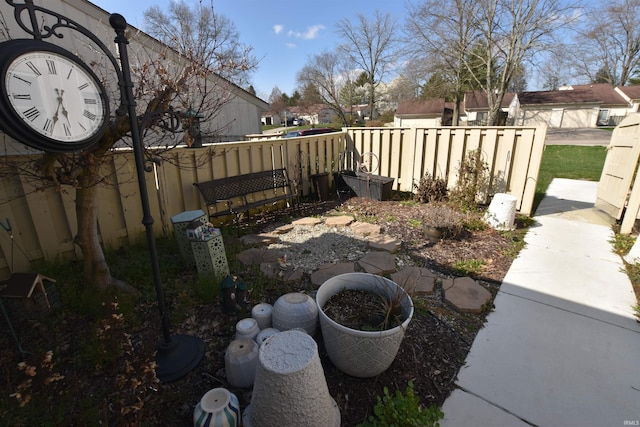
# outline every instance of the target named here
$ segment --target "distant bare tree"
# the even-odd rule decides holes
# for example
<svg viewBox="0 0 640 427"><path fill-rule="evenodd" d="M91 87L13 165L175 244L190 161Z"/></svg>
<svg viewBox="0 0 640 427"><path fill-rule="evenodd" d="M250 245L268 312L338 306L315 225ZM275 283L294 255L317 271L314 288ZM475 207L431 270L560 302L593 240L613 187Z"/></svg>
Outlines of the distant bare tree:
<svg viewBox="0 0 640 427"><path fill-rule="evenodd" d="M406 23L404 41L405 48L414 63L422 63L424 72L432 76L426 80L432 81L437 80L446 85L447 91L454 102L453 124L458 125L460 105L468 86L470 64L467 59L478 34L474 26L475 22L473 18L479 3L474 0L419 0L409 5L409 16Z"/></svg>
<svg viewBox="0 0 640 427"><path fill-rule="evenodd" d="M253 55L251 47L243 45L239 40L239 35L232 21L222 15L215 13L212 0L207 4L202 1L192 7L183 0L179 1L171 1L166 11L158 6L152 6L144 12L145 22L145 30L166 45L191 58L197 58L202 62L201 66L216 70L218 75L241 86L248 86L250 75L256 68L258 61Z"/></svg>
<svg viewBox="0 0 640 427"><path fill-rule="evenodd" d="M576 44L578 55L576 55L582 66L582 70L592 82L604 80L612 85L625 85L640 62L640 0L613 0L602 7L598 4L596 9L589 11L584 22L584 29L579 32Z"/></svg>
<svg viewBox="0 0 640 427"><path fill-rule="evenodd" d="M519 67L540 52L547 50L558 43L556 36L559 30L572 23L576 18L574 12L577 6L569 4L562 0L478 0L476 4L477 8L472 24L485 47L484 51L473 59L484 63L486 71L485 77L476 82L486 93L489 106L489 123L495 125L499 119L502 101L514 76L518 71Z"/></svg>
<svg viewBox="0 0 640 427"><path fill-rule="evenodd" d="M310 57L307 63L297 75L297 81L300 86L314 86L323 103L329 106L345 126L348 123L342 106L340 101L341 91L346 84L348 71L344 67L344 61L338 52L324 52Z"/></svg>
<svg viewBox="0 0 640 427"><path fill-rule="evenodd" d="M358 14L356 23L344 17L337 23L337 31L344 42L339 48L349 59L353 68L359 68L366 73L370 90L369 107L371 118L375 120L375 88L381 82L391 66L395 64L398 59L397 42L397 34L398 27L397 22L389 13L383 14L376 10L373 20L369 20L362 14Z"/></svg>

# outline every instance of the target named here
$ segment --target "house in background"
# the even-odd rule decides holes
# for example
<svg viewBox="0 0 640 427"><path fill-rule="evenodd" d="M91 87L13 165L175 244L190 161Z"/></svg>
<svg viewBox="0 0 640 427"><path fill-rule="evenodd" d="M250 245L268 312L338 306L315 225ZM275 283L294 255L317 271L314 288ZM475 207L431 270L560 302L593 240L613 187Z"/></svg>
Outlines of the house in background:
<svg viewBox="0 0 640 427"><path fill-rule="evenodd" d="M608 84L592 84L584 85L563 86L559 90L553 91L523 92L515 94L510 107L510 117L515 125L538 125L543 123L554 128L587 128L599 126L614 126L622 120L630 111L631 105L615 88Z"/></svg>
<svg viewBox="0 0 640 427"><path fill-rule="evenodd" d="M357 105L353 105L349 108L348 106L344 107L344 111L345 117L352 119L352 123L362 124L371 118L370 109L368 104L359 104Z"/></svg>
<svg viewBox="0 0 640 427"><path fill-rule="evenodd" d="M283 122L280 117L280 115L278 112L270 111L266 111L261 114L261 122L263 126L267 126L271 125L280 126Z"/></svg>
<svg viewBox="0 0 640 427"><path fill-rule="evenodd" d="M394 115L394 127L429 127L450 126L452 121L453 109L452 103L447 103L443 97L438 99L420 100L411 100L401 101L398 106Z"/></svg>
<svg viewBox="0 0 640 427"><path fill-rule="evenodd" d="M291 107L290 111L293 117L304 120L304 122L313 125L317 124L330 123L334 121L335 112L326 104L315 104L308 106L303 106Z"/></svg>
<svg viewBox="0 0 640 427"><path fill-rule="evenodd" d="M488 99L486 93L481 90L466 92L461 109L460 122L460 126L486 126L488 121L489 107ZM508 122L509 112L510 105L514 97L514 93L506 93L501 103L499 125L513 124Z"/></svg>

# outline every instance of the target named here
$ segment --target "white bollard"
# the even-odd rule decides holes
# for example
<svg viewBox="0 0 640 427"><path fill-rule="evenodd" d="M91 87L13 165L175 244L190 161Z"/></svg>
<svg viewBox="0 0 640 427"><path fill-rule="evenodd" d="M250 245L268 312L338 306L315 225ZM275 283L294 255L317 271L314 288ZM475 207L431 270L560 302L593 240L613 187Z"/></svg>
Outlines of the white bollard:
<svg viewBox="0 0 640 427"><path fill-rule="evenodd" d="M505 193L497 193L494 196L485 215L486 222L493 228L499 230L512 230L515 226L515 218L517 199L516 197Z"/></svg>

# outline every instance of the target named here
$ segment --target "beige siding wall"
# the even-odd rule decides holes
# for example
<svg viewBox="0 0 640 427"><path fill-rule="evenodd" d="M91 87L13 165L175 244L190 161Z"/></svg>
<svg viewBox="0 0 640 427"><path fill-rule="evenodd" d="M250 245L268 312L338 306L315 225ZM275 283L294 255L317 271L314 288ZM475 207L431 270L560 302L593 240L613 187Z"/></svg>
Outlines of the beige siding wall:
<svg viewBox="0 0 640 427"><path fill-rule="evenodd" d="M444 128L347 128L344 132L296 138L259 140L215 144L196 149L181 148L173 150L160 166L153 164L153 172L145 174L156 235L168 235L172 233L171 217L185 210L207 209L193 183L223 177L284 167L305 196L313 191L309 175L320 172L334 172L365 152L373 152L379 159L379 167L375 174L395 177L394 190L413 191L412 185L428 172L447 180L450 186L455 185L459 164L468 153L479 148L493 176L499 176L505 191L518 197L518 210L524 214L530 214L547 127L520 127ZM26 156L11 156L0 167L0 220L5 224L10 221L14 238L13 250L9 233L0 230L0 278L6 278L13 271L28 271L36 260L79 257L80 253L72 241L76 233L75 192L71 187L57 192L55 188L42 189L24 176L12 173L14 163L24 160ZM134 160L131 153L121 153L114 156L103 168L111 184L100 188L99 228L104 246L116 248L145 238Z"/></svg>

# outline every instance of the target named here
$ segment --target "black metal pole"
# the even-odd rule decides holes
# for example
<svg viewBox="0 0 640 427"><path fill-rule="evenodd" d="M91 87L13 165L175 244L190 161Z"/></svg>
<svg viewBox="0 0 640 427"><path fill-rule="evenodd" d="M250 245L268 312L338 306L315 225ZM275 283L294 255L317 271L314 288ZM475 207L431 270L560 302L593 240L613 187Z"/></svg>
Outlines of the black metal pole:
<svg viewBox="0 0 640 427"><path fill-rule="evenodd" d="M162 286L156 247L153 232L153 226L154 220L150 212L149 201L144 168L144 154L136 112L136 104L132 89L133 85L130 73L130 67L127 49L128 41L125 36L126 22L125 18L118 14L110 16L110 22L116 33L115 41L119 49L123 81L118 83L124 86L125 99L121 102L126 106L129 118L133 143L133 148L143 214L142 222L146 230L147 241L150 253L153 277L157 295L159 309L162 320L162 330L165 343L169 343L171 339L169 331L169 325Z"/></svg>
<svg viewBox="0 0 640 427"><path fill-rule="evenodd" d="M154 220L150 213L148 193L146 185L144 162L144 149L136 112L136 104L133 93L133 85L130 73L130 67L127 49L128 41L125 35L125 31L127 24L125 18L119 14L112 14L109 20L116 33L115 41L119 50L121 66L121 78L118 82L124 95L122 103L126 107L129 118L141 201L142 202L143 216L142 222L145 227L158 303L162 324L163 342L159 343L156 358L157 366L156 373L161 382L166 382L180 378L193 369L200 361L204 354L204 344L199 338L185 335L171 336L169 332L169 320L167 315L153 230Z"/></svg>

